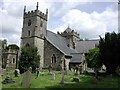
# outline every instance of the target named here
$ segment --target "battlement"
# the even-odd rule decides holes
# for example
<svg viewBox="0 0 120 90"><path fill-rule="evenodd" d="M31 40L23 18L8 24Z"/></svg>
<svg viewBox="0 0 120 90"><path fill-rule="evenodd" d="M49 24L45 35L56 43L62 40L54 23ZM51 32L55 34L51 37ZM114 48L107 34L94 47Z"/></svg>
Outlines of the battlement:
<svg viewBox="0 0 120 90"><path fill-rule="evenodd" d="M43 13L39 10L31 10L33 11L24 12L24 18L35 16L38 16L46 20L47 20L47 14Z"/></svg>
<svg viewBox="0 0 120 90"><path fill-rule="evenodd" d="M79 34L73 30L69 31L66 31L66 30L59 35L64 36L72 36L70 35L74 36L79 37Z"/></svg>
<svg viewBox="0 0 120 90"><path fill-rule="evenodd" d="M33 10L26 12L26 6L24 6L24 18L26 18L34 16L38 16L46 20L47 20L48 13L48 9L46 9L46 14L41 12L42 11L38 10L38 1L37 3L36 10Z"/></svg>

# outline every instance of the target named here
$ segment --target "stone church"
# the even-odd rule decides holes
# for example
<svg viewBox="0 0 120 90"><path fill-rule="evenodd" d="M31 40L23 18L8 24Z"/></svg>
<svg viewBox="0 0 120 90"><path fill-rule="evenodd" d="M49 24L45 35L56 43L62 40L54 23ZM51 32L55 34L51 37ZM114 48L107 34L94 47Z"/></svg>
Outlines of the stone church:
<svg viewBox="0 0 120 90"><path fill-rule="evenodd" d="M34 47L34 46L38 48L38 52L40 56L40 66L43 68L48 67L46 66L53 65L55 69L59 68L63 68L65 67L68 69L73 66L82 64L83 68L84 70L86 66L85 61L85 53L87 53L91 48L95 48L95 46L99 44L99 40L93 40L81 41L80 38L79 34L73 30L69 27L66 28L64 32L60 33L58 32L57 34L47 29L48 14L48 10L47 8L46 13L42 13L39 9L38 11L38 2L36 8L37 9L30 11L26 11L26 7L24 7L23 20L23 25L21 37L21 48L24 47L29 46Z"/></svg>

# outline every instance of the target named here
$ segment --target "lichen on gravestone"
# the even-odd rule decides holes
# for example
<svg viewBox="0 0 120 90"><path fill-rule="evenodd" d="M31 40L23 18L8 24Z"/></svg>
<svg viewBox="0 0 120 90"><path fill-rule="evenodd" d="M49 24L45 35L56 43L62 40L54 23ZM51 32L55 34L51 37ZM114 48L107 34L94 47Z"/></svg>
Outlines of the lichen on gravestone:
<svg viewBox="0 0 120 90"><path fill-rule="evenodd" d="M31 83L31 73L28 69L23 75L22 87L27 88L29 88Z"/></svg>
<svg viewBox="0 0 120 90"><path fill-rule="evenodd" d="M52 72L52 80L55 80L55 74L56 73Z"/></svg>

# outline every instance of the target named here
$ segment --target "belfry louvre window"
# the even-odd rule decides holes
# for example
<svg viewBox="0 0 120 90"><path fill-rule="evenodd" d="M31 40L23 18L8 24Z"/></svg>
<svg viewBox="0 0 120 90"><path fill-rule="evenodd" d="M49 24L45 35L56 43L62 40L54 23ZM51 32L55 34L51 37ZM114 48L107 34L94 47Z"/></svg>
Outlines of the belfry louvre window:
<svg viewBox="0 0 120 90"><path fill-rule="evenodd" d="M40 26L43 27L43 21L41 21Z"/></svg>
<svg viewBox="0 0 120 90"><path fill-rule="evenodd" d="M30 31L28 31L28 36L30 36Z"/></svg>
<svg viewBox="0 0 120 90"><path fill-rule="evenodd" d="M32 25L31 24L31 20L28 21L28 26Z"/></svg>
<svg viewBox="0 0 120 90"><path fill-rule="evenodd" d="M24 46L29 47L30 47L30 45L28 43Z"/></svg>

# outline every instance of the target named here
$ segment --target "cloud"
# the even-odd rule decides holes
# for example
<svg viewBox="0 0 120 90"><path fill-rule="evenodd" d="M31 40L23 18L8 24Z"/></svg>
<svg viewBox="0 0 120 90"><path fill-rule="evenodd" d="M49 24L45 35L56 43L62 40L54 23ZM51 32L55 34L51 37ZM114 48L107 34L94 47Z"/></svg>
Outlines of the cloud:
<svg viewBox="0 0 120 90"><path fill-rule="evenodd" d="M101 35L103 36L106 33L104 32L108 32L117 31L118 23L117 21L118 17L117 10L113 10L112 8L108 7L101 13L99 13L95 11L91 13L89 13L83 12L77 9L72 9L61 18L63 25L58 27L59 28L55 28L54 31L55 33L58 29L61 32L65 30L66 27L67 29L67 25L70 25L71 28L74 29L79 32L82 38L98 38L100 34Z"/></svg>
<svg viewBox="0 0 120 90"><path fill-rule="evenodd" d="M55 8L55 12L53 16L63 15L69 11L69 10L77 7L78 6L89 3L92 3L92 0L89 2L89 0L83 0L85 1L81 0L63 0L63 1L59 3L55 3L59 6L61 7L59 8ZM60 5L60 3L61 3L61 4Z"/></svg>
<svg viewBox="0 0 120 90"><path fill-rule="evenodd" d="M27 11L31 10L35 10L37 1L39 2L39 11L40 9L43 13L48 7L49 13L49 21L48 25L49 27L52 26L52 31L56 32L59 31L64 31L66 27L67 29L68 23L72 29L74 29L80 33L81 37L91 38L98 37L98 34L102 34L103 36L103 33L109 30L110 31L115 30L117 26L116 21L117 16L116 11L112 7L108 8L104 11L101 13L95 12L89 13L78 10L79 9L75 8L81 4L85 4L89 3L87 1L89 0L62 0L59 1L61 2L54 0L29 0L29 3L28 0L2 0L4 1L0 1L0 18L1 22L0 23L0 29L2 33L2 37L0 34L0 38L6 38L8 41L8 43L15 43L18 45L20 45L20 40L22 28L23 20L23 9L25 4L26 6ZM53 29L55 25L56 23L57 28ZM78 1L83 3L77 3ZM58 5L57 2L59 2L59 7ZM95 0L91 0L91 2L93 1ZM109 28L110 27L112 28Z"/></svg>
<svg viewBox="0 0 120 90"><path fill-rule="evenodd" d="M54 15L54 16L63 15L64 14L69 10L75 7L81 3L73 2L63 2L61 5L61 9L60 7L58 11L56 8L55 12L56 10L57 12L56 11Z"/></svg>
<svg viewBox="0 0 120 90"><path fill-rule="evenodd" d="M50 9L53 3L47 3L43 0L36 0L32 1L34 0L29 0L29 2L26 0L19 0L21 1L15 0L3 0L5 1L0 1L0 6L2 3L2 7L0 7L0 21L1 19L0 26L0 38L3 39L4 39L4 38L8 40L8 43L15 43L20 46L20 40L22 28L23 20L23 13L24 5L26 5L27 9L27 11L31 10L35 10L37 2L38 1L39 3L39 10L43 11L44 13L47 8Z"/></svg>
<svg viewBox="0 0 120 90"><path fill-rule="evenodd" d="M1 40L2 39L7 39L8 43L11 44L13 43L19 45L20 36L21 30L21 26L22 22L20 17L19 16L17 17L16 15L16 18L13 14L9 14L7 10L8 9L1 9L0 7L0 15L1 23L0 27L1 29L1 33L3 35L0 35Z"/></svg>

